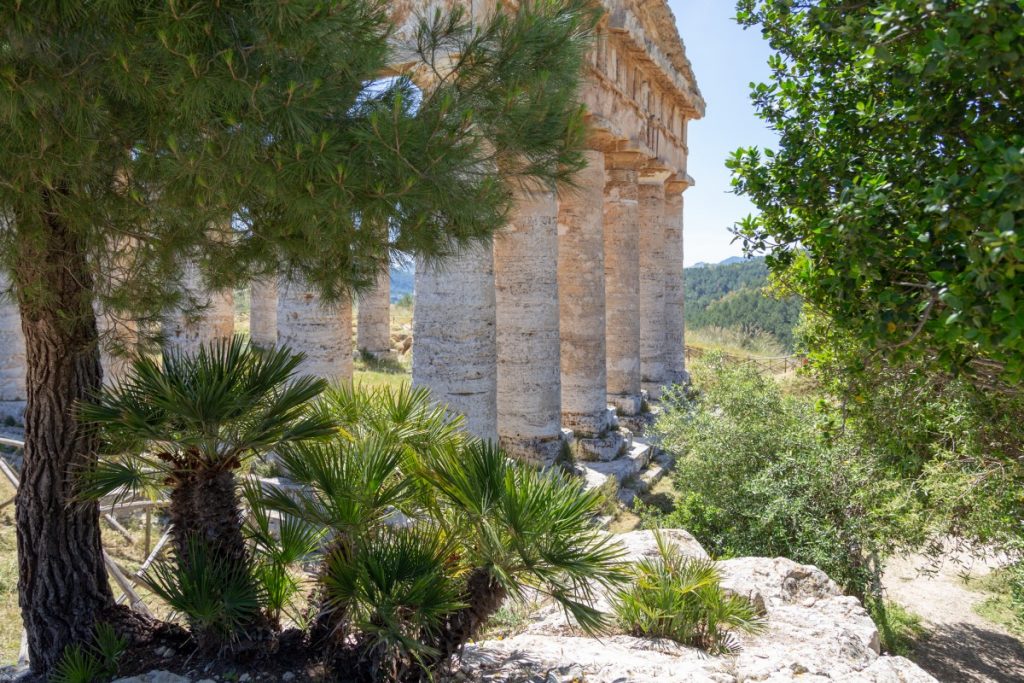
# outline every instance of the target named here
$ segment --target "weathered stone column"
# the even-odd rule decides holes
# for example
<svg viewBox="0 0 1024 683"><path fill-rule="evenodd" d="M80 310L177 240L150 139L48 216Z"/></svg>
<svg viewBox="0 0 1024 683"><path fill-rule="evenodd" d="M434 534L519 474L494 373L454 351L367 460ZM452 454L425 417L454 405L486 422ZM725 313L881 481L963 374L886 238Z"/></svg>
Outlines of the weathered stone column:
<svg viewBox="0 0 1024 683"><path fill-rule="evenodd" d="M138 324L133 320L118 318L97 308L97 320L99 331L104 384L109 386L118 382L128 371L132 361L132 356L137 352L139 343L139 331Z"/></svg>
<svg viewBox="0 0 1024 683"><path fill-rule="evenodd" d="M392 357L390 326L390 275L386 271L379 276L375 287L359 295L358 304L357 349L378 358Z"/></svg>
<svg viewBox="0 0 1024 683"><path fill-rule="evenodd" d="M277 343L278 282L276 276L252 281L250 285L250 339L253 344L262 348L274 348Z"/></svg>
<svg viewBox="0 0 1024 683"><path fill-rule="evenodd" d="M497 396L499 441L510 455L547 466L557 458L562 449L560 375L559 301L557 268L558 242L557 216L558 206L554 191L539 189L520 192L510 225L496 237L494 243L497 340Z"/></svg>
<svg viewBox="0 0 1024 683"><path fill-rule="evenodd" d="M666 361L668 380L674 384L684 383L687 379L685 364L685 332L684 277L683 265L684 249L683 231L684 221L683 216L684 204L683 193L690 185L684 181L669 181L666 185L665 210L665 247L666 251L665 284L667 330Z"/></svg>
<svg viewBox="0 0 1024 683"><path fill-rule="evenodd" d="M435 400L448 406L451 411L463 415L469 432L482 439L497 441L495 298L493 249L488 241L471 248L458 257L429 267L422 262L417 263L415 273L413 356L413 385L429 388Z"/></svg>
<svg viewBox="0 0 1024 683"><path fill-rule="evenodd" d="M0 405L0 416L4 417L22 414L26 399L26 375L27 371L25 342L22 330L19 310L17 304L8 293L9 282L5 274L0 273Z"/></svg>
<svg viewBox="0 0 1024 683"><path fill-rule="evenodd" d="M561 382L562 426L573 430L577 437L593 437L601 434L609 428L606 356L604 223L603 204L605 181L605 156L601 151L586 151L587 167L576 176L578 187L559 197L558 232L558 263L557 267L561 338Z"/></svg>
<svg viewBox="0 0 1024 683"><path fill-rule="evenodd" d="M302 281L283 281L279 284L277 318L278 346L287 347L293 351L306 353L306 357L299 369L300 373L315 375L333 382L345 383L353 381L352 310L351 301L347 299L331 304L325 304L316 292Z"/></svg>
<svg viewBox="0 0 1024 683"><path fill-rule="evenodd" d="M665 359L668 335L667 330L665 287L667 276L665 232L665 179L669 176L667 172L641 174L638 194L639 208L639 256L641 385L651 398L658 398L664 385L669 383Z"/></svg>
<svg viewBox="0 0 1024 683"><path fill-rule="evenodd" d="M604 200L604 235L608 401L623 415L637 415L641 410L639 258L638 191L638 172L629 160L609 159L606 164L607 179Z"/></svg>
<svg viewBox="0 0 1024 683"><path fill-rule="evenodd" d="M193 353L202 345L221 339L230 339L234 333L234 296L231 290L208 292L204 289L201 276L196 266L189 264L186 268L184 279L185 289L204 306L197 319L190 320L181 312L173 313L164 321L163 330L165 345L168 349L184 353Z"/></svg>

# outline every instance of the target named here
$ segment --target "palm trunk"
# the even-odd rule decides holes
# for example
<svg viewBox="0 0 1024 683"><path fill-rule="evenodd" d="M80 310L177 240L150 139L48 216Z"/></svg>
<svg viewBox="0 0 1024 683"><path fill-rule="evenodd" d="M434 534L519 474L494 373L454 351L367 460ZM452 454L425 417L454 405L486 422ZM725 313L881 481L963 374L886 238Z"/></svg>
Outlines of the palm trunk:
<svg viewBox="0 0 1024 683"><path fill-rule="evenodd" d="M438 639L436 647L439 652L437 663L443 665L450 661L451 657L460 654L464 646L472 639L476 638L484 626L500 608L507 596L507 592L486 568L476 568L470 574L467 582L466 607L450 615Z"/></svg>
<svg viewBox="0 0 1024 683"><path fill-rule="evenodd" d="M76 403L101 388L102 377L96 320L92 304L92 278L84 251L75 232L50 213L35 221L30 234L21 239L14 275L27 353L27 395L24 466L16 506L19 565L19 604L27 633L32 670L44 674L52 670L69 644L91 638L95 622L114 605L102 556L98 504L73 502L74 472L94 461L99 442L94 431L76 420Z"/></svg>

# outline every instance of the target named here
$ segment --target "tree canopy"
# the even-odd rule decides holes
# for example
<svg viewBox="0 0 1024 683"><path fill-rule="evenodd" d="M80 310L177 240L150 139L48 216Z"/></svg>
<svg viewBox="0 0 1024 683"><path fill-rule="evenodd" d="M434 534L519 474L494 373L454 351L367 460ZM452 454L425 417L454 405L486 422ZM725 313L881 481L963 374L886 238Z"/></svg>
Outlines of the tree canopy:
<svg viewBox="0 0 1024 683"><path fill-rule="evenodd" d="M786 276L799 295L862 343L889 359L926 358L949 370L1015 384L1024 377L1024 204L1024 8L1018 0L958 1L740 0L737 19L746 26L760 28L776 54L771 59L772 81L753 86L752 98L760 115L780 137L778 150L739 149L729 161L737 193L750 197L759 212L736 227L748 250L767 252L770 269Z"/></svg>

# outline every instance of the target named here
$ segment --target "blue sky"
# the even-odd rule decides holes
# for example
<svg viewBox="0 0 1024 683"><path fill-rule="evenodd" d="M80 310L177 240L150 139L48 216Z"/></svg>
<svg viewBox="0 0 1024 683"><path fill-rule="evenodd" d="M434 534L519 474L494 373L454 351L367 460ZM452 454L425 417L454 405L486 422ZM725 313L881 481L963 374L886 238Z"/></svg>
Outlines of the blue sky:
<svg viewBox="0 0 1024 683"><path fill-rule="evenodd" d="M742 254L740 243L733 243L728 228L754 210L748 201L730 193L730 175L724 164L730 152L740 146L774 147L775 137L755 115L749 97L749 83L766 81L769 74L767 63L770 50L757 29L744 29L734 22L734 0L669 0L701 91L708 105L705 119L690 123L688 171L697 184L685 193L684 262L688 266L698 262L718 262L730 256Z"/></svg>

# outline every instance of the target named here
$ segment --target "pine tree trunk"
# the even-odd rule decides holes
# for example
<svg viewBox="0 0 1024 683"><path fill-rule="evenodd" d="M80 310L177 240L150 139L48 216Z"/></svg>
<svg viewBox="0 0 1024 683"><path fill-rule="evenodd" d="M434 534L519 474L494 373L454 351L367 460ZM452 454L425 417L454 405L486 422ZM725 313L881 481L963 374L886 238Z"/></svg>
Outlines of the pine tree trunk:
<svg viewBox="0 0 1024 683"><path fill-rule="evenodd" d="M94 460L98 445L96 433L76 420L76 402L100 389L102 381L97 326L92 304L92 278L84 251L74 232L51 213L31 222L29 236L21 236L14 275L27 352L27 396L24 464L16 504L19 563L19 603L27 633L32 671L45 674L59 661L67 644L91 638L95 621L114 604L102 556L98 503L83 504L73 501L74 471Z"/></svg>

